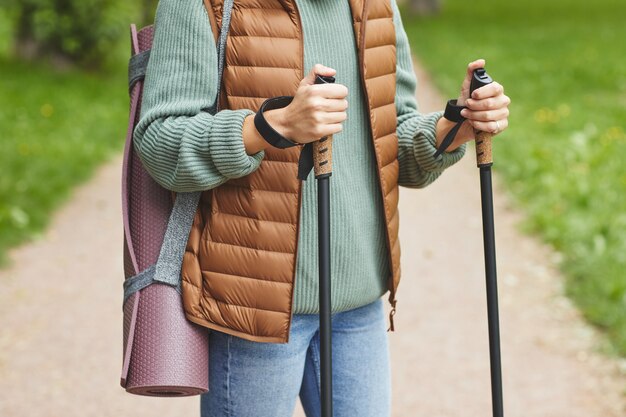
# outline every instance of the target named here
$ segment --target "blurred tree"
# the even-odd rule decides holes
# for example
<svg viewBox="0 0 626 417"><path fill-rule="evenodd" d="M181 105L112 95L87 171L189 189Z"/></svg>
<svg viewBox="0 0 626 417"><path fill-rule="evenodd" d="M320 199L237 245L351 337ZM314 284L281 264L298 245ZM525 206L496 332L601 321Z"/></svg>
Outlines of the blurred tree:
<svg viewBox="0 0 626 417"><path fill-rule="evenodd" d="M414 13L421 15L431 15L436 14L440 11L441 7L441 0L410 0L409 2L410 6L410 10Z"/></svg>
<svg viewBox="0 0 626 417"><path fill-rule="evenodd" d="M14 48L17 54L21 57L30 59L37 55L38 51L37 43L34 36L33 19L36 9L35 4L28 2L24 2L21 9L17 15L17 19L15 27Z"/></svg>
<svg viewBox="0 0 626 417"><path fill-rule="evenodd" d="M13 48L15 55L23 59L50 58L56 65L63 66L76 64L90 68L97 68L104 62L114 43L125 31L125 25L130 17L132 8L123 0L5 0L8 12L15 17Z"/></svg>

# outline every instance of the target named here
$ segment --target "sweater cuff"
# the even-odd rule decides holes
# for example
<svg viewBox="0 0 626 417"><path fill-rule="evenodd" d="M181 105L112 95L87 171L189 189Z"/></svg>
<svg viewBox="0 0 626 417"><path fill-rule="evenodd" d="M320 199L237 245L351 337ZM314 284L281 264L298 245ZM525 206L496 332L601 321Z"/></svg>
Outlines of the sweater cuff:
<svg viewBox="0 0 626 417"><path fill-rule="evenodd" d="M406 121L403 125L401 130L407 130L402 134L412 138L415 158L417 163L424 171L431 172L441 172L458 162L464 155L466 151L467 143L464 143L454 150L449 152L445 152L437 158L432 157L436 151L436 129L437 123L441 117L443 117L444 111L440 111L424 114Z"/></svg>
<svg viewBox="0 0 626 417"><path fill-rule="evenodd" d="M254 112L249 109L243 109L233 110L225 109L215 113L209 140L209 148L213 162L222 175L228 178L237 178L245 176L256 170L259 166L264 157L265 153L263 150L251 155L246 154L243 138L243 125L246 117Z"/></svg>

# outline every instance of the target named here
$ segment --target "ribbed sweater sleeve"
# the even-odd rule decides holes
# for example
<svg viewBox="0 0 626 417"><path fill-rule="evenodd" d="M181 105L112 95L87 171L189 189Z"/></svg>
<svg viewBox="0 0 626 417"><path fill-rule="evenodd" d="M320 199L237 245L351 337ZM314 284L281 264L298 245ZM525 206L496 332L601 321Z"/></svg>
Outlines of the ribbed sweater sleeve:
<svg viewBox="0 0 626 417"><path fill-rule="evenodd" d="M450 152L445 152L437 159L433 158L436 148L436 126L438 121L443 115L443 111L428 113L420 113L415 95L417 82L413 66L410 46L403 24L396 0L391 0L394 15L393 17L396 30L396 49L397 57L396 80L396 96L395 100L398 118L397 131L399 146L398 154L399 166L399 185L411 188L424 188L439 177L444 170L459 161L466 152L467 143Z"/></svg>
<svg viewBox="0 0 626 417"><path fill-rule="evenodd" d="M217 50L209 19L202 0L159 0L155 19L155 35L145 78L141 115L133 136L135 149L148 173L163 187L178 192L200 191L216 187L229 179L245 176L256 170L264 156L263 150L251 155L246 154L243 141L242 128L245 117L254 111L247 109L233 110L223 109L214 116L203 110L214 102L217 92Z"/></svg>

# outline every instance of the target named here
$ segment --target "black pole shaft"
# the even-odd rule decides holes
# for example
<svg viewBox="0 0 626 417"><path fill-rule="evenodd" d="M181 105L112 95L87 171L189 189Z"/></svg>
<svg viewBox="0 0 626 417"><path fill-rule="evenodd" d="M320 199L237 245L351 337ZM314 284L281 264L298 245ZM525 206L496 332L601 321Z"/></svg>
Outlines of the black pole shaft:
<svg viewBox="0 0 626 417"><path fill-rule="evenodd" d="M323 417L332 417L333 413L332 406L332 370L331 333L332 329L331 318L330 251L330 188L329 176L317 179L318 195L319 275L319 307L320 329L321 403Z"/></svg>
<svg viewBox="0 0 626 417"><path fill-rule="evenodd" d="M486 284L488 315L489 343L491 372L492 407L492 416L497 417L503 417L503 400L499 325L498 302L495 244L493 197L491 165L486 166L480 166L480 178L482 213L485 269L486 273Z"/></svg>

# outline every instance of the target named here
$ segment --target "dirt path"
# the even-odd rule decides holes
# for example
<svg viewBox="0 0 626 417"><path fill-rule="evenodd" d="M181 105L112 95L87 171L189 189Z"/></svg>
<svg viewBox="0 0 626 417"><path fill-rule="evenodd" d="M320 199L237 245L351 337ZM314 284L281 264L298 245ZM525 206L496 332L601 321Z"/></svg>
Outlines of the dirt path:
<svg viewBox="0 0 626 417"><path fill-rule="evenodd" d="M121 357L122 233L119 191L120 156L103 166L91 182L77 189L71 202L58 212L43 239L13 251L14 266L0 273L0 417L199 416L198 398L170 399L145 398L126 394L118 385ZM490 416L486 321L477 169L472 148L462 162L447 171L436 183L424 190L401 189L401 232L403 271L395 333L391 334L394 380L394 416ZM511 209L501 188L496 194L496 229L499 268L506 412L508 417L616 417L626 415L623 394L626 378L618 372L619 365L594 353L598 339L561 294L561 279L553 266L551 252L532 239L520 235L514 227L521 216ZM419 73L422 110L441 108L444 101L430 87L426 75Z"/></svg>

